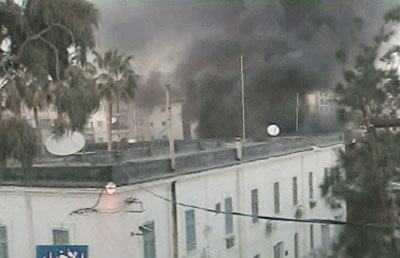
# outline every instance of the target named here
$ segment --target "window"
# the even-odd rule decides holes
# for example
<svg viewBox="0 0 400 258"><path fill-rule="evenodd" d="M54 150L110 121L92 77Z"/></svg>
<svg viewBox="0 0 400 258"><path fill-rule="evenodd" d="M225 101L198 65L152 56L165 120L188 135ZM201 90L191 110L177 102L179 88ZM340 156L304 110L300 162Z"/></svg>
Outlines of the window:
<svg viewBox="0 0 400 258"><path fill-rule="evenodd" d="M98 140L99 143L103 143L104 141L105 140L101 137L99 137Z"/></svg>
<svg viewBox="0 0 400 258"><path fill-rule="evenodd" d="M314 248L314 229L313 225L310 225L310 249L313 250Z"/></svg>
<svg viewBox="0 0 400 258"><path fill-rule="evenodd" d="M293 193L293 204L295 207L298 203L298 190L297 181L297 177L293 177L293 187L292 185Z"/></svg>
<svg viewBox="0 0 400 258"><path fill-rule="evenodd" d="M153 122L150 122L150 127L154 126L153 125Z"/></svg>
<svg viewBox="0 0 400 258"><path fill-rule="evenodd" d="M257 189L253 189L251 192L251 199L252 213L253 217L252 218L252 222L255 223L258 221L258 214L259 210L258 203L258 191Z"/></svg>
<svg viewBox="0 0 400 258"><path fill-rule="evenodd" d="M68 230L62 229L54 229L53 232L53 244L56 245L68 245L69 243L69 234Z"/></svg>
<svg viewBox="0 0 400 258"><path fill-rule="evenodd" d="M275 213L279 213L280 209L280 205L279 188L279 183L275 183L274 186L274 201Z"/></svg>
<svg viewBox="0 0 400 258"><path fill-rule="evenodd" d="M282 241L278 243L274 246L273 250L274 248L274 258L283 258L284 256L284 244Z"/></svg>
<svg viewBox="0 0 400 258"><path fill-rule="evenodd" d="M233 219L232 210L233 212L232 203L232 198L230 197L226 198L225 199L225 230L226 235L233 233Z"/></svg>
<svg viewBox="0 0 400 258"><path fill-rule="evenodd" d="M98 127L102 127L103 125L103 121L98 121L97 123Z"/></svg>
<svg viewBox="0 0 400 258"><path fill-rule="evenodd" d="M164 126L166 125L166 121L162 121L161 123L163 127Z"/></svg>
<svg viewBox="0 0 400 258"><path fill-rule="evenodd" d="M185 212L186 226L186 247L187 251L195 250L196 248L196 232L195 215L194 210L189 210Z"/></svg>
<svg viewBox="0 0 400 258"><path fill-rule="evenodd" d="M143 230L143 234L144 252L144 258L156 258L155 238L155 233L154 228L155 230L154 223L153 221L147 223L142 226Z"/></svg>
<svg viewBox="0 0 400 258"><path fill-rule="evenodd" d="M258 254L253 257L254 258L260 258L260 255Z"/></svg>
<svg viewBox="0 0 400 258"><path fill-rule="evenodd" d="M308 180L309 184L309 198L312 199L313 199L313 174L312 172L309 172Z"/></svg>
<svg viewBox="0 0 400 258"><path fill-rule="evenodd" d="M0 258L8 258L7 235L7 230L5 226L0 226Z"/></svg>
<svg viewBox="0 0 400 258"><path fill-rule="evenodd" d="M321 225L321 238L322 246L323 250L328 250L330 246L330 230L329 225Z"/></svg>
<svg viewBox="0 0 400 258"><path fill-rule="evenodd" d="M294 256L295 258L299 258L299 235L297 232L294 236Z"/></svg>

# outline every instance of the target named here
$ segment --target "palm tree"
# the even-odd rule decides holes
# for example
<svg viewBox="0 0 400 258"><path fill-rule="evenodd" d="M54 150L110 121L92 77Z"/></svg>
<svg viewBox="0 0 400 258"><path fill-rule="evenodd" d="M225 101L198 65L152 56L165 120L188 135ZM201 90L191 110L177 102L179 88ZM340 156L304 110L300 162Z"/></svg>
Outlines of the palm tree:
<svg viewBox="0 0 400 258"><path fill-rule="evenodd" d="M111 132L112 116L112 107L115 99L117 106L117 123L119 129L119 100L121 99L127 102L133 100L134 96L134 91L136 87L135 74L131 67L132 56L127 56L118 52L117 50L109 50L102 56L95 52L96 57L95 62L99 69L100 73L98 77L98 89L101 99L105 101L106 103L108 113L107 122L108 144L108 151L112 151L112 136ZM120 140L118 137L118 145ZM118 128L118 135L119 137L119 130Z"/></svg>

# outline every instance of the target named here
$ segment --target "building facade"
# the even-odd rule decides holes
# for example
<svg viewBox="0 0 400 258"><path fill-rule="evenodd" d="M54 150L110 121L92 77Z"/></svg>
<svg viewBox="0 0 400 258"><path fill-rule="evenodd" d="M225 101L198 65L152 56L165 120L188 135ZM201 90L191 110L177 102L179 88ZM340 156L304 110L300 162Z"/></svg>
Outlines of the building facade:
<svg viewBox="0 0 400 258"><path fill-rule="evenodd" d="M234 147L226 152L210 152L209 162L191 169L180 169L184 156L177 156L177 170L173 173L148 172L143 165L138 169L147 174L122 180L122 175L129 174L122 165L113 171L113 179L118 185L116 194L108 194L101 188L61 185L57 187L53 184L33 187L19 186L11 181L0 187L0 258L35 257L35 249L37 245L67 244L72 245L88 245L89 257L97 258L116 257L160 258L191 257L195 258L218 257L266 258L273 257L319 257L320 252L327 250L341 227L334 225L276 221L272 217L298 219L322 219L345 220L345 204L341 209L332 210L322 197L319 188L330 167L336 163L336 153L343 145L337 141L318 145L298 145L286 148L280 142L243 147L243 158ZM233 161L214 165L210 157L217 159L223 154L237 151ZM263 146L273 146L267 154L255 155ZM185 157L189 160L201 160L200 154ZM246 214L239 216L232 212L240 212ZM271 216L269 220L257 216ZM154 162L150 168L157 170Z"/></svg>

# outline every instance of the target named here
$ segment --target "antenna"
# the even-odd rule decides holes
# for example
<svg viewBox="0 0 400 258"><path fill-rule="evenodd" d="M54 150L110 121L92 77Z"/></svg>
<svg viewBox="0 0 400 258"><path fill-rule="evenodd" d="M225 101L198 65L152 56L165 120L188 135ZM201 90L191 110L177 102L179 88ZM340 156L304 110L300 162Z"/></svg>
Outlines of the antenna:
<svg viewBox="0 0 400 258"><path fill-rule="evenodd" d="M82 134L81 134L77 132L67 132L67 133L63 135L60 137L56 137L55 135L51 135L45 142L45 146L48 152L54 155L59 156L66 156L71 155L78 152L83 148L85 144L85 140Z"/></svg>
<svg viewBox="0 0 400 258"><path fill-rule="evenodd" d="M245 122L245 103L244 80L243 63L243 55L240 56L241 70L241 85L242 109L242 136L244 142L246 139Z"/></svg>

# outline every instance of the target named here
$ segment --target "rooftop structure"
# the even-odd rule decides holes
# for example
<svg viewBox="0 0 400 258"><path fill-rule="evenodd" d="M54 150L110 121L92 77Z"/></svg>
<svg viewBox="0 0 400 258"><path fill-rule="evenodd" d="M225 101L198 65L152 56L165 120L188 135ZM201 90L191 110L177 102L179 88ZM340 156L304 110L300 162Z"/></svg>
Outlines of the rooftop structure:
<svg viewBox="0 0 400 258"><path fill-rule="evenodd" d="M169 177L176 175L196 173L214 168L220 168L262 159L308 150L315 148L337 144L342 142L342 137L339 133L329 135L284 137L272 138L268 141L256 143L250 142L241 145L242 158L238 158L236 144L218 140L175 141L175 151L176 169L172 172L170 168L170 161L168 153L168 143L163 141L136 143L119 154L105 151L90 151L85 154L81 153L63 158L54 157L38 160L24 178L21 168L17 164L12 162L8 164L2 180L2 185L22 185L52 187L102 187L107 181L113 181L118 185L127 185Z"/></svg>

